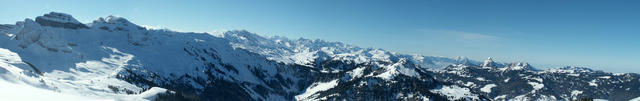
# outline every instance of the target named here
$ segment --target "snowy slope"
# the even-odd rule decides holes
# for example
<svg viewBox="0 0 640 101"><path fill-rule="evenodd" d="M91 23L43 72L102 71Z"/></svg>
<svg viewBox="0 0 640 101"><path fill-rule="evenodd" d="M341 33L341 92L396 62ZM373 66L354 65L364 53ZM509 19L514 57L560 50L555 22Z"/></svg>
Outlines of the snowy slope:
<svg viewBox="0 0 640 101"><path fill-rule="evenodd" d="M3 90L0 94L6 96L1 99L6 100L33 101L50 100L54 99L59 100L75 101L92 100L151 100L157 94L166 92L166 89L160 88L153 88L140 94L126 95L109 92L103 92L108 87L101 87L101 85L113 85L124 86L129 84L121 80L101 77L88 78L86 77L99 76L104 76L107 74L99 74L95 71L91 73L87 72L75 72L63 73L59 72L47 73L41 75L32 73L34 69L24 62L22 60L19 55L6 49L0 48L0 83ZM60 76L78 78L86 78L81 80L71 80L60 78ZM101 66L91 66L91 69L100 69ZM106 70L102 70L99 72L106 72ZM103 90L99 89L104 88Z"/></svg>
<svg viewBox="0 0 640 101"><path fill-rule="evenodd" d="M35 101L54 100L52 99L63 101L61 100L70 101L81 101L92 100L96 100L99 98L91 98L83 97L76 95L62 94L64 93L54 92L55 91L39 88L37 88L33 86L22 84L18 84L3 80L0 80L0 89L4 90L0 93L0 95L3 95L3 100L14 101ZM36 97L34 95L40 95Z"/></svg>

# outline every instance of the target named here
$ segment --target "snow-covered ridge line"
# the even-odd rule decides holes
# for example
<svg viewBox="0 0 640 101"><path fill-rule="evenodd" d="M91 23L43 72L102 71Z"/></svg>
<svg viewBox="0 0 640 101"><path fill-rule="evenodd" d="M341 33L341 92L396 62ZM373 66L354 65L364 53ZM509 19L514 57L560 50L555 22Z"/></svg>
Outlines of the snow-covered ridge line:
<svg viewBox="0 0 640 101"><path fill-rule="evenodd" d="M278 36L263 36L243 30L232 30L224 33L220 36L230 41L234 48L239 48L248 50L252 52L267 56L268 59L289 64L296 64L310 66L310 67L314 65L313 61L320 60L320 61L324 60L349 61L357 64L374 61L395 62L401 58L405 58L414 63L419 65L424 68L435 69L439 69L453 64L469 62L470 63L478 63L467 58L461 57L452 58L432 56L414 55L403 54L384 50L382 49L364 48L339 42L333 42L317 39L312 40L302 38L294 40Z"/></svg>
<svg viewBox="0 0 640 101"><path fill-rule="evenodd" d="M526 62L516 62L510 63L494 61L490 57L482 63L482 62L464 57L455 57L453 58L437 56L427 56L415 54L412 55L383 50L384 49L364 48L339 42L333 42L317 39L307 39L303 38L295 39L291 39L279 36L264 36L249 32L245 30L232 30L223 33L218 36L229 40L233 47L244 49L266 56L268 59L289 64L295 64L311 66L315 64L313 61L330 59L340 61L351 61L355 63L361 63L375 61L392 61L396 62L400 58L405 58L415 64L417 64L423 68L437 71L451 65L457 64L470 65L479 65L483 67L509 67L501 69L508 70L529 70L549 72L558 72L564 70L579 71L583 72L590 71L596 71L591 69L583 67L575 67L571 66L555 68L540 69L533 66Z"/></svg>

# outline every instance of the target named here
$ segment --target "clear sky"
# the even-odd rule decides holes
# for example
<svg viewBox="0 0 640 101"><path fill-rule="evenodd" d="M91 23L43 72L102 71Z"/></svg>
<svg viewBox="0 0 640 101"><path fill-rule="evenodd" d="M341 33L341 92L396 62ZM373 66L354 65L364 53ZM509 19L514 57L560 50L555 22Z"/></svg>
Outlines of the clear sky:
<svg viewBox="0 0 640 101"><path fill-rule="evenodd" d="M163 27L179 31L207 32L236 29L243 29L263 35L277 35L296 39L300 37L342 42L363 47L381 48L402 53L452 57L465 56L479 61L491 56L497 61L507 62L526 61L539 68L565 66L587 66L595 69L616 72L640 72L640 1L584 0L511 0L501 1L491 0L487 1L475 0L464 1L454 0L386 0L382 1L368 0L292 0L288 1L274 0L230 0L226 1L206 0L199 1L177 0L170 1L154 0L48 0L41 1L23 0L0 0L0 24L11 24L28 18L32 18L53 11L71 14L81 22L88 23L98 18L113 15L124 17L137 24Z"/></svg>

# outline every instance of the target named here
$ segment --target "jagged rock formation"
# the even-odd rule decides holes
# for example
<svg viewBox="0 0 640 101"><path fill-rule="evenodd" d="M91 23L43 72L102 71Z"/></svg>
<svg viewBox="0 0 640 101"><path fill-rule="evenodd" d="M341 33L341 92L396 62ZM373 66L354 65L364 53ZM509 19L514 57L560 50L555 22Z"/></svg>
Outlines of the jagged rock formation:
<svg viewBox="0 0 640 101"><path fill-rule="evenodd" d="M35 22L36 22L43 26L47 26L64 28L75 29L84 28L88 28L87 26L81 23L74 18L70 15L62 13L52 12L51 13L36 17Z"/></svg>

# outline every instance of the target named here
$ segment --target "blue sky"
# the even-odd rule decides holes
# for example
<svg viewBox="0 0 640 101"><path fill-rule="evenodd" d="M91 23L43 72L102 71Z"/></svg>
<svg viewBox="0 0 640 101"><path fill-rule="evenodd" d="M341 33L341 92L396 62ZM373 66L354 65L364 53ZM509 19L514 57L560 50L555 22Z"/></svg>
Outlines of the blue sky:
<svg viewBox="0 0 640 101"><path fill-rule="evenodd" d="M640 2L636 1L545 0L526 1L518 0L499 1L493 0L485 1L433 0L384 1L364 0L323 0L313 1L309 0L273 1L262 0L258 1L238 0L220 1L212 0L190 1L134 0L66 0L60 1L46 0L42 1L22 0L14 0L10 1L0 0L0 24L11 24L28 18L32 18L53 11L62 12L71 14L81 22L88 23L97 18L111 15L122 16L137 24L144 25L159 26L180 31L207 32L235 29L243 29L263 35L277 35L296 39L300 37L343 42L364 47L381 48L403 53L451 57L464 56L479 60L492 57L499 61L507 62L526 61L540 68L570 65L575 66L587 66L595 69L616 72L640 72Z"/></svg>

